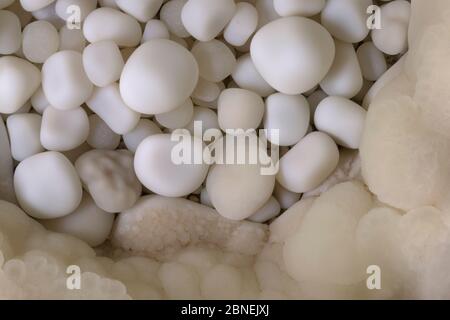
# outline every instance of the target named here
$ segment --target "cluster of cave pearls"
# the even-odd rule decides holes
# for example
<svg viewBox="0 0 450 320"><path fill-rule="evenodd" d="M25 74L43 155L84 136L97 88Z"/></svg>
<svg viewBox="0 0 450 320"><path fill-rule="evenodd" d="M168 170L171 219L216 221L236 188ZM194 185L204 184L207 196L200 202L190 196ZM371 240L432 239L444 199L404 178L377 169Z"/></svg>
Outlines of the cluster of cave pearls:
<svg viewBox="0 0 450 320"><path fill-rule="evenodd" d="M359 152L351 155L347 161L343 161L317 194L304 197L270 224L231 221L221 217L215 210L183 199L171 199L153 195L141 198L133 208L120 213L107 243L94 249L82 241L67 235L50 232L12 203L8 166L0 163L1 172L0 187L4 201L0 201L0 298L5 299L203 299L259 298L264 299L313 299L317 298L352 299L434 298L443 299L450 298L450 175L450 98L447 86L450 82L450 2L446 0L413 1L408 53L374 85L364 101L370 106ZM367 289L367 266L378 265L381 271L381 290ZM67 289L68 267L74 265L81 269L81 289L72 290ZM0 141L1 150L8 141Z"/></svg>

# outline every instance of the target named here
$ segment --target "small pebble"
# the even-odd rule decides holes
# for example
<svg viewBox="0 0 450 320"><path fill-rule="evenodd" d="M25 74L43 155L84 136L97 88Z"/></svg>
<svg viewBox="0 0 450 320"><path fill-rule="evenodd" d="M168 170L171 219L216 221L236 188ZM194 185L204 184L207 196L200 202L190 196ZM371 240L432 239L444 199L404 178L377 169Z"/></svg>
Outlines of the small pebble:
<svg viewBox="0 0 450 320"><path fill-rule="evenodd" d="M236 10L236 5L233 0L216 0L212 2L209 0L188 0L182 9L181 18L184 26L189 33L195 38L200 41L205 42L213 40L225 27L231 20Z"/></svg>
<svg viewBox="0 0 450 320"><path fill-rule="evenodd" d="M321 184L334 170L338 164L339 156L339 150L334 140L324 133L320 132L314 132L309 134L301 140L280 159L279 167L279 171L277 175L277 180L283 187L292 192L301 193L312 190Z"/></svg>
<svg viewBox="0 0 450 320"><path fill-rule="evenodd" d="M19 114L11 115L7 120L7 125L8 133L10 138L11 154L15 160L20 162L33 155L45 151L40 141L40 134L42 117L37 114L26 113L24 114Z"/></svg>
<svg viewBox="0 0 450 320"><path fill-rule="evenodd" d="M175 164L172 160L173 149L179 142L171 140L171 134L158 134L145 138L139 145L136 151L134 163L137 176L143 185L150 190L158 194L169 197L180 197L185 196L195 191L204 181L208 172L209 165L204 162L200 164ZM185 136L192 143L200 143L201 148L203 145L197 137Z"/></svg>
<svg viewBox="0 0 450 320"><path fill-rule="evenodd" d="M358 149L363 132L366 115L366 111L362 107L350 100L340 97L332 96L326 98L320 102L315 113L314 119L314 123L317 129L330 135L336 142L338 144L347 148L354 149Z"/></svg>
<svg viewBox="0 0 450 320"><path fill-rule="evenodd" d="M26 60L12 56L4 56L0 58L0 113L11 114L20 109L31 97L38 88L40 84L41 73L38 68Z"/></svg>
<svg viewBox="0 0 450 320"><path fill-rule="evenodd" d="M119 80L122 70L124 66L124 62L118 46L112 41L101 41L88 45L83 52L83 64L85 72L89 79L95 86L104 87L113 83L114 82Z"/></svg>
<svg viewBox="0 0 450 320"><path fill-rule="evenodd" d="M43 113L40 135L40 141L45 149L53 151L69 151L79 146L86 141L89 134L89 122L88 117L84 109L80 107L68 110L61 110L48 106Z"/></svg>
<svg viewBox="0 0 450 320"><path fill-rule="evenodd" d="M313 88L325 77L333 62L335 54L335 47L332 38L326 29L316 22L302 17L288 17L273 21L258 30L252 40L250 53L256 68L264 79L274 88L284 94L301 94Z"/></svg>
<svg viewBox="0 0 450 320"><path fill-rule="evenodd" d="M195 89L198 79L198 65L195 59L189 51L172 41L164 39L154 39L153 41L145 43L135 50L126 63L120 78L120 92L124 101L129 107L138 112L146 114L155 114L168 112L173 110L182 105ZM154 85L147 85L150 83Z"/></svg>
<svg viewBox="0 0 450 320"><path fill-rule="evenodd" d="M65 110L73 109L82 105L91 95L93 91L93 85L85 73L83 66L81 53L74 51L67 50L65 51L60 51L54 54L47 59L42 67L42 87L45 95L50 104L56 109Z"/></svg>
<svg viewBox="0 0 450 320"><path fill-rule="evenodd" d="M70 214L77 208L81 201L82 195L82 188L80 180L74 167L65 156L58 152L48 151L31 156L20 163L15 170L14 179L14 187L16 195L20 205L30 216L40 219L49 219L61 217Z"/></svg>

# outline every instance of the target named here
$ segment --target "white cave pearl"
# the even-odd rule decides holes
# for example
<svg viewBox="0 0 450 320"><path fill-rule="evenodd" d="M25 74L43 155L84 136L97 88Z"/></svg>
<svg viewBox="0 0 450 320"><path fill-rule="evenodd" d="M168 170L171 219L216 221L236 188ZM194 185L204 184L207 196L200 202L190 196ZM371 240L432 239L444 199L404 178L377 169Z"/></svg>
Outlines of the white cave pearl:
<svg viewBox="0 0 450 320"><path fill-rule="evenodd" d="M363 132L366 116L366 110L354 102L342 97L330 96L320 102L316 110L314 117L314 124L317 129L330 135L339 145L352 149L358 149Z"/></svg>
<svg viewBox="0 0 450 320"><path fill-rule="evenodd" d="M49 151L37 154L26 159L17 166L14 176L14 186L17 198L22 208L32 217L42 219L48 219L61 217L71 213L77 208L80 203L82 196L82 186L75 168L65 156L58 152Z"/></svg>
<svg viewBox="0 0 450 320"><path fill-rule="evenodd" d="M325 77L320 83L322 90L329 95L334 95L351 98L358 94L363 85L363 78L359 62L354 48L352 44L343 42L336 40L335 43L336 52L334 61L329 71Z"/></svg>
<svg viewBox="0 0 450 320"><path fill-rule="evenodd" d="M250 53L256 68L263 78L274 88L278 91L287 94L301 94L313 88L325 77L333 62L335 54L335 46L332 38L326 29L316 22L307 18L299 17L288 17L272 21L257 31L251 43Z"/></svg>
<svg viewBox="0 0 450 320"><path fill-rule="evenodd" d="M89 121L85 110L80 107L68 110L59 110L50 106L45 109L43 114L40 135L41 144L48 150L57 151L69 151L79 146L84 142L85 142L89 134Z"/></svg>
<svg viewBox="0 0 450 320"><path fill-rule="evenodd" d="M20 4L23 9L30 12L36 11L48 6L49 5L55 1L56 0L20 0ZM16 1L14 0L10 1L12 2Z"/></svg>
<svg viewBox="0 0 450 320"><path fill-rule="evenodd" d="M199 73L201 77L209 81L216 82L222 81L232 73L236 63L236 59L230 49L221 41L215 39L207 42L196 42L193 46L191 52L195 58L199 66Z"/></svg>
<svg viewBox="0 0 450 320"><path fill-rule="evenodd" d="M181 197L190 194L199 188L205 179L208 171L209 165L204 162L200 164L176 164L172 158L173 149L181 142L171 141L171 134L156 134L147 138L140 143L136 151L135 156L134 165L137 177L142 184L150 190L161 195L171 197ZM199 138L190 136L186 136L189 141L200 143L200 146L204 146Z"/></svg>
<svg viewBox="0 0 450 320"><path fill-rule="evenodd" d="M11 54L15 52L20 49L21 43L21 26L19 18L13 13L9 11L5 10L0 10L0 54L4 55Z"/></svg>
<svg viewBox="0 0 450 320"><path fill-rule="evenodd" d="M296 144L307 132L310 120L310 109L308 101L301 95L287 95L280 93L276 93L266 98L264 121L264 128L269 130L266 133L267 139L273 143L276 143L272 139L272 135L269 134L270 130L278 130L279 134L279 139L278 144L281 146L290 146Z"/></svg>
<svg viewBox="0 0 450 320"><path fill-rule="evenodd" d="M199 76L199 69L194 57L189 51L177 43L170 40L162 39L155 39L143 44L133 52L127 61L123 70L120 81L120 92L123 99L126 104L135 111L145 114L157 114L171 111L182 105L193 92L197 84Z"/></svg>
<svg viewBox="0 0 450 320"><path fill-rule="evenodd" d="M25 56L30 62L39 63L43 63L53 54L59 49L59 34L55 27L50 23L46 21L35 21L26 26L23 31L22 49Z"/></svg>
<svg viewBox="0 0 450 320"><path fill-rule="evenodd" d="M124 102L119 91L119 86L116 82L105 87L96 87L92 95L86 103L89 108L94 112L117 134L125 134L131 131L137 124L140 118L140 114L128 107Z"/></svg>
<svg viewBox="0 0 450 320"><path fill-rule="evenodd" d="M133 17L113 8L103 7L105 8L99 8L91 12L84 21L83 30L84 37L91 43L92 43L104 40L113 40L118 46L125 47L133 47L139 44L142 36L142 31L138 21Z"/></svg>
<svg viewBox="0 0 450 320"><path fill-rule="evenodd" d="M15 160L20 162L33 155L44 151L40 141L41 117L40 115L32 113L25 113L21 114L13 114L7 118L7 128L10 139L11 155Z"/></svg>
<svg viewBox="0 0 450 320"><path fill-rule="evenodd" d="M235 14L227 26L224 31L224 37L227 42L234 46L243 46L251 36L256 29L258 24L258 13L255 7L249 3L242 2L236 4L236 10Z"/></svg>
<svg viewBox="0 0 450 320"><path fill-rule="evenodd" d="M158 12L161 7L163 0L132 0L134 1L126 0L116 0L116 3L121 10L132 16L141 22L145 23L154 17Z"/></svg>
<svg viewBox="0 0 450 320"><path fill-rule="evenodd" d="M124 62L119 48L115 42L111 41L101 41L88 45L84 50L82 55L84 68L88 77L93 84L100 87L104 87L114 82L119 80L124 64Z"/></svg>
<svg viewBox="0 0 450 320"><path fill-rule="evenodd" d="M39 87L40 83L41 74L38 68L26 60L12 56L5 56L0 58L0 113L10 114L15 112L21 108Z"/></svg>
<svg viewBox="0 0 450 320"><path fill-rule="evenodd" d="M96 114L92 114L89 118L89 134L86 140L87 144L93 148L96 149L114 150L120 145L121 136L113 131L107 124L107 123Z"/></svg>
<svg viewBox="0 0 450 320"><path fill-rule="evenodd" d="M303 193L312 190L321 184L336 168L339 160L339 151L335 142L327 134L320 132L312 132L302 139L281 158L279 164L279 171L277 176L277 180L283 187L292 192Z"/></svg>
<svg viewBox="0 0 450 320"><path fill-rule="evenodd" d="M189 33L195 38L200 41L209 41L215 38L225 27L233 17L236 10L236 3L232 0L188 0L186 4L183 7L181 14L181 18L184 26Z"/></svg>
<svg viewBox="0 0 450 320"><path fill-rule="evenodd" d="M356 43L365 39L370 31L367 25L367 20L369 16L367 13L368 6L372 5L372 0L328 0L321 13L321 23L333 36L335 38L342 41L350 43Z"/></svg>
<svg viewBox="0 0 450 320"><path fill-rule="evenodd" d="M85 73L83 66L81 53L75 51L68 50L55 53L46 60L42 68L42 88L50 104L57 109L64 110L72 109L80 106L90 97L93 91L93 85Z"/></svg>
<svg viewBox="0 0 450 320"><path fill-rule="evenodd" d="M263 168L265 167L261 158L268 156L259 144L256 134L233 136L228 135L214 143L214 148L216 155L220 160L210 168L206 182L206 187L209 198L214 207L220 215L228 219L237 220L242 220L249 217L260 209L270 198L274 188L275 182L275 176L264 174ZM259 153L259 158L254 161L250 160L250 155L256 151ZM237 161L237 153L246 154L244 161ZM231 152L233 159L226 160L228 152Z"/></svg>
<svg viewBox="0 0 450 320"><path fill-rule="evenodd" d="M324 8L326 1L324 0L273 0L273 5L276 12L281 16L293 16L298 15L308 17L313 16L319 13Z"/></svg>
<svg viewBox="0 0 450 320"><path fill-rule="evenodd" d="M218 121L221 129L225 131L228 129L235 130L242 129L246 130L251 129L257 129L263 118L264 114L264 100L257 94L248 90L236 88L222 90L218 102Z"/></svg>

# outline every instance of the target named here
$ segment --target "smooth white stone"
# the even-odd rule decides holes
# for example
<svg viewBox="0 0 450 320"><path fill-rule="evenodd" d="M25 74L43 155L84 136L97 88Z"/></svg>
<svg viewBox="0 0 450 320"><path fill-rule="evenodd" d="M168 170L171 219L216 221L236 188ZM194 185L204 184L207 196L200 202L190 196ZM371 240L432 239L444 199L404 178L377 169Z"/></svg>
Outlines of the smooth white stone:
<svg viewBox="0 0 450 320"><path fill-rule="evenodd" d="M91 12L85 19L83 27L83 32L86 40L92 43L105 40L111 40L121 47L134 47L139 44L142 36L142 31L138 21L132 17L118 10L106 7L99 8Z"/></svg>
<svg viewBox="0 0 450 320"><path fill-rule="evenodd" d="M243 55L238 58L234 69L231 75L236 84L241 88L253 91L263 97L266 97L275 92L275 90L265 81L257 70L251 58L249 53Z"/></svg>
<svg viewBox="0 0 450 320"><path fill-rule="evenodd" d="M268 141L275 143L281 146L290 146L296 144L307 133L310 120L310 108L307 100L301 95L287 95L280 93L276 93L266 98L264 118L264 128L269 130L266 134ZM278 141L273 141L271 134L272 130L278 130Z"/></svg>
<svg viewBox="0 0 450 320"><path fill-rule="evenodd" d="M256 68L264 79L274 88L278 91L287 94L301 94L313 88L325 77L333 62L335 55L335 46L332 38L325 28L316 22L307 18L299 17L288 17L273 21L257 31L251 43L251 56Z"/></svg>
<svg viewBox="0 0 450 320"><path fill-rule="evenodd" d="M129 132L135 128L140 118L140 114L128 107L122 99L119 90L119 84L114 83L105 87L96 87L92 95L86 103L90 109L94 112L103 120L104 120L113 131L118 134L124 134Z"/></svg>
<svg viewBox="0 0 450 320"><path fill-rule="evenodd" d="M13 54L20 49L21 45L21 24L19 18L13 13L9 11L5 10L0 10L0 54L5 55Z"/></svg>
<svg viewBox="0 0 450 320"><path fill-rule="evenodd" d="M236 4L236 11L233 17L226 27L224 31L224 39L230 44L234 46L243 46L248 40L255 31L257 27L258 23L258 13L256 9L251 3L241 2Z"/></svg>
<svg viewBox="0 0 450 320"><path fill-rule="evenodd" d="M57 52L47 59L42 68L42 87L45 95L50 104L54 107L61 110L67 110L79 107L90 97L93 91L93 85L85 73L83 66L81 53L67 50Z"/></svg>
<svg viewBox="0 0 450 320"><path fill-rule="evenodd" d="M319 130L328 134L340 145L352 149L358 149L363 132L366 115L366 110L352 101L341 97L331 96L321 101L316 110L314 118L315 127Z"/></svg>
<svg viewBox="0 0 450 320"><path fill-rule="evenodd" d="M137 19L139 21L143 23L147 22L155 16L158 12L161 7L163 0L135 0L131 1L127 0L116 0L116 4L121 10Z"/></svg>
<svg viewBox="0 0 450 320"><path fill-rule="evenodd" d="M196 42L192 48L191 52L195 58L198 64L200 77L212 82L220 82L230 75L233 71L236 64L236 59L232 51L221 41L215 39L207 42Z"/></svg>
<svg viewBox="0 0 450 320"><path fill-rule="evenodd" d="M335 38L348 43L356 43L365 39L370 31L366 24L369 17L367 10L369 6L373 4L371 0L328 0L324 8L321 13L321 23L331 34Z"/></svg>
<svg viewBox="0 0 450 320"><path fill-rule="evenodd" d="M184 5L186 4L187 0L170 0L165 3L162 7L159 14L160 20L164 22L171 33L175 35L180 38L185 38L190 36L189 32L185 28L181 19L181 12Z"/></svg>
<svg viewBox="0 0 450 320"><path fill-rule="evenodd" d="M42 117L36 114L27 113L25 114L19 114L11 115L7 120L7 128L10 139L11 153L12 157L17 161L22 161L31 156L44 151L44 149L40 141L40 133Z"/></svg>
<svg viewBox="0 0 450 320"><path fill-rule="evenodd" d="M372 40L375 46L381 51L389 55L396 55L405 52L408 47L408 31L411 12L411 3L405 0L396 0L386 4L381 7L380 18L381 16L381 29L376 29L372 30Z"/></svg>
<svg viewBox="0 0 450 320"><path fill-rule="evenodd" d="M82 194L82 186L75 169L68 159L63 154L56 152L50 151L31 156L20 163L17 167L14 176L14 186L17 198L22 209L34 218L43 219L49 219L61 217L69 214L75 210L81 202Z"/></svg>
<svg viewBox="0 0 450 320"><path fill-rule="evenodd" d="M363 77L369 81L376 81L387 69L387 65L385 57L383 53L374 46L373 42L368 41L359 46L357 50L357 54Z"/></svg>
<svg viewBox="0 0 450 320"><path fill-rule="evenodd" d="M56 0L20 0L20 4L24 10L31 12L34 11L39 10L49 5L55 1ZM12 2L15 0L11 1Z"/></svg>
<svg viewBox="0 0 450 320"><path fill-rule="evenodd" d="M24 56L31 62L38 63L43 63L53 54L58 51L59 45L59 34L55 27L50 23L46 21L36 21L29 24L24 28L22 36L22 48Z"/></svg>
<svg viewBox="0 0 450 320"><path fill-rule="evenodd" d="M236 5L233 0L217 0L213 1L209 0L188 0L182 9L181 18L184 26L189 33L195 38L200 41L209 41L215 38L222 31L232 18L236 9Z"/></svg>
<svg viewBox="0 0 450 320"><path fill-rule="evenodd" d="M121 73L124 66L124 61L118 46L114 41L101 41L89 45L84 49L82 57L83 57L83 64L85 72L89 79L95 86L104 87L120 79Z"/></svg>
<svg viewBox="0 0 450 320"><path fill-rule="evenodd" d="M88 193L83 193L83 197L81 202L77 209L72 213L66 216L54 219L44 220L40 221L47 229L52 231L71 235L84 241L93 247L100 245L107 239L112 229L115 216L99 208Z"/></svg>
<svg viewBox="0 0 450 320"><path fill-rule="evenodd" d="M12 56L5 56L0 58L0 113L9 114L13 113L20 109L31 97L39 87L41 79L41 74L38 68L26 60Z"/></svg>
<svg viewBox="0 0 450 320"><path fill-rule="evenodd" d="M275 179L275 175L263 175L261 170L263 166L259 161L255 164L250 163L249 159L246 159L245 164L233 164L229 163L221 164L215 164L210 170L206 182L206 188L210 199L215 208L220 214L226 218L234 220L244 220L252 215L268 201L274 189ZM227 145L227 139L235 139L235 148L242 146L237 137L226 136L223 140L223 145ZM247 143L248 150L252 149L256 147L252 139L247 139L251 142ZM261 152L262 150L254 149ZM226 146L224 151L226 152Z"/></svg>
<svg viewBox="0 0 450 320"><path fill-rule="evenodd" d="M292 192L301 193L312 190L318 186L333 172L337 165L339 160L339 151L335 142L327 134L320 132L314 132L309 134L301 140L280 159L279 166L279 171L277 175L277 180L283 187Z"/></svg>
<svg viewBox="0 0 450 320"><path fill-rule="evenodd" d="M69 110L59 110L50 106L45 109L42 118L42 122L40 134L40 140L45 149L53 151L69 151L79 146L84 142L85 142L89 134L89 122L87 114L83 108L79 107Z"/></svg>
<svg viewBox="0 0 450 320"><path fill-rule="evenodd" d="M86 141L92 148L97 149L114 150L120 145L121 136L112 131L108 125L98 116L98 115L94 114L89 116L89 134Z"/></svg>
<svg viewBox="0 0 450 320"><path fill-rule="evenodd" d="M170 39L170 35L169 31L166 26L161 20L153 19L146 23L142 39L141 40L141 44L151 40L154 39Z"/></svg>
<svg viewBox="0 0 450 320"><path fill-rule="evenodd" d="M75 167L82 182L84 187L92 197L96 205L107 212L114 213L123 211L132 207L141 195L142 187L137 178L134 172L133 165L133 156L131 152L127 150L119 150L115 151L109 150L92 150L85 153L78 158L75 163Z"/></svg>
<svg viewBox="0 0 450 320"><path fill-rule="evenodd" d="M185 103L176 109L169 112L155 115L155 120L161 125L169 129L173 129L182 128L189 124L193 117L194 113L194 108L191 99L187 99Z"/></svg>
<svg viewBox="0 0 450 320"><path fill-rule="evenodd" d="M350 98L354 97L361 90L363 83L363 79L361 70L357 56L352 44L346 43L336 40L335 43L336 52L334 61L331 68L325 77L320 83L322 90L328 94Z"/></svg>
<svg viewBox="0 0 450 320"><path fill-rule="evenodd" d="M153 122L147 119L141 119L133 130L123 135L123 139L127 149L134 153L135 153L140 143L146 138L152 135L158 134L162 133L161 129Z"/></svg>
<svg viewBox="0 0 450 320"><path fill-rule="evenodd" d="M224 89L220 95L218 102L218 121L221 129L225 131L228 129L241 129L245 130L252 129L257 129L263 118L264 114L264 101L260 96L253 92L244 89L235 88L231 89Z"/></svg>
<svg viewBox="0 0 450 320"><path fill-rule="evenodd" d="M190 52L178 44L172 41L164 39L155 39L143 44L133 52L126 63L121 76L120 83L120 92L124 101L129 107L138 112L146 114L155 114L168 112L173 110L182 105L192 93L197 84L199 74L197 62Z"/></svg>
<svg viewBox="0 0 450 320"><path fill-rule="evenodd" d="M137 177L145 187L151 191L164 196L173 197L181 197L190 194L200 187L207 175L209 166L205 163L199 164L175 164L172 159L172 151L179 142L175 141L171 141L171 134L157 134L146 138L139 145L135 154L134 164ZM204 147L200 139L192 136L185 136L193 143L199 143Z"/></svg>
<svg viewBox="0 0 450 320"><path fill-rule="evenodd" d="M308 17L313 16L320 13L325 6L326 2L325 0L274 0L273 3L275 11L281 16L303 16Z"/></svg>
<svg viewBox="0 0 450 320"><path fill-rule="evenodd" d="M246 218L250 221L258 223L263 223L268 221L276 217L280 214L281 210L280 204L278 203L277 199L272 196L266 203L264 206L259 209L248 218Z"/></svg>

